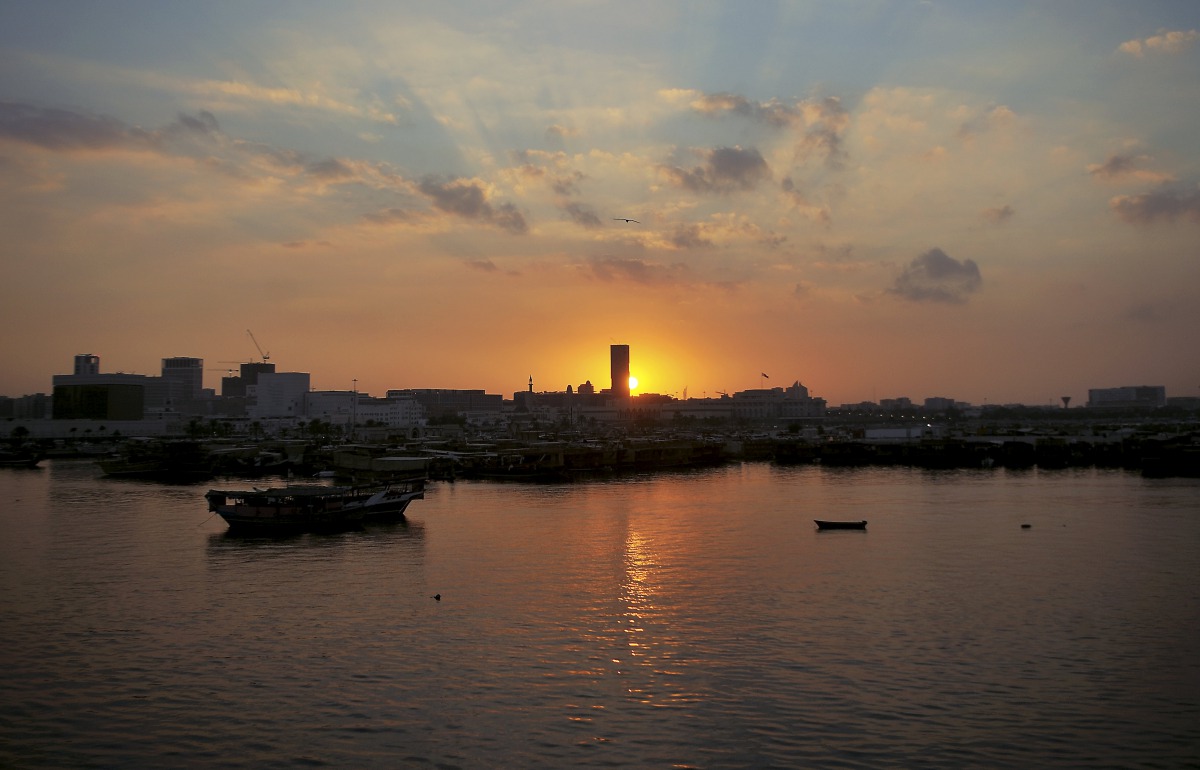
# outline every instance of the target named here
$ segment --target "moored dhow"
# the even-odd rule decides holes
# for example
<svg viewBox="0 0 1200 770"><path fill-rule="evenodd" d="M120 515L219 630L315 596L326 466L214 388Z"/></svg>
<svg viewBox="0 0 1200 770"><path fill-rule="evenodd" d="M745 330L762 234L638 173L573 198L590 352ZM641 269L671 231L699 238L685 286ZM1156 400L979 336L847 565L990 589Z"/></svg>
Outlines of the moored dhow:
<svg viewBox="0 0 1200 770"><path fill-rule="evenodd" d="M265 489L237 490L211 490L205 495L210 510L221 516L232 530L266 532L331 531L350 529L372 522L401 521L411 501L423 498L423 480L414 480L409 482L370 486L339 486L299 485Z"/></svg>

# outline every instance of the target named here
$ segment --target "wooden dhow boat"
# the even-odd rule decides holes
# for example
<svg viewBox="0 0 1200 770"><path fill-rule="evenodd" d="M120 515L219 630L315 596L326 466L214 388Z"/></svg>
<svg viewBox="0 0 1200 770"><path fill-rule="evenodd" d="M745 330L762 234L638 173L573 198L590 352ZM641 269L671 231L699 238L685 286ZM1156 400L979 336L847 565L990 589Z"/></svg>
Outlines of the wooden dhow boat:
<svg viewBox="0 0 1200 770"><path fill-rule="evenodd" d="M243 490L211 490L205 494L210 510L221 516L232 530L264 532L335 531L355 528L365 523L403 520L406 509L413 500L423 498L423 479L405 482L370 486L343 486L295 485L275 488Z"/></svg>

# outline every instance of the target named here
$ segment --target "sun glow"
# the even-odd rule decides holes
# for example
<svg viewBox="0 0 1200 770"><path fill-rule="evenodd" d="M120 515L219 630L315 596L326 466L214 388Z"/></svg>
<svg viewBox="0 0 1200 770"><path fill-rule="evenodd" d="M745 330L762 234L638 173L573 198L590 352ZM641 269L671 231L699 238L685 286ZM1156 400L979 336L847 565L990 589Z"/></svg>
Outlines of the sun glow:
<svg viewBox="0 0 1200 770"><path fill-rule="evenodd" d="M638 380L635 376L630 376L628 382L630 391L635 390L638 385Z"/></svg>

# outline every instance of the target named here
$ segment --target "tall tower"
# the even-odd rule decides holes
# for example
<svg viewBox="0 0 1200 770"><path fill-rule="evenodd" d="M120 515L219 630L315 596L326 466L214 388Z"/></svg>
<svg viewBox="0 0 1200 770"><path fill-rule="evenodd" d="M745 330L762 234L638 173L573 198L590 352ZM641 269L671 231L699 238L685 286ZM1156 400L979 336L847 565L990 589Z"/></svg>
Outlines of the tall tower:
<svg viewBox="0 0 1200 770"><path fill-rule="evenodd" d="M628 345L610 345L610 360L612 384L611 389L614 396L626 398L630 396L629 380L630 374L630 354Z"/></svg>

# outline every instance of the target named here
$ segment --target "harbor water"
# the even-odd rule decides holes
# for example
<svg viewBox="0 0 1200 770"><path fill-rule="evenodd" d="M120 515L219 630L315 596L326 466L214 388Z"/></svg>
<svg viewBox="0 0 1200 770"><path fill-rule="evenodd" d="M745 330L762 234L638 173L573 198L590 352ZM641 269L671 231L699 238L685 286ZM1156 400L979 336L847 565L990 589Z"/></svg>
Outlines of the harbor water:
<svg viewBox="0 0 1200 770"><path fill-rule="evenodd" d="M204 504L208 486L108 480L90 462L51 461L34 470L0 470L0 766L7 768L855 768L1200 767L1200 479L1145 479L1136 473L1092 469L951 471L735 464L704 471L636 476L578 484L435 483L409 508L407 523L279 539L233 537ZM816 531L813 519L867 519L867 531ZM221 479L222 488L279 482Z"/></svg>

